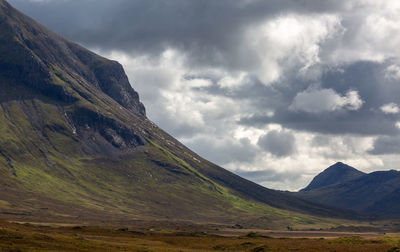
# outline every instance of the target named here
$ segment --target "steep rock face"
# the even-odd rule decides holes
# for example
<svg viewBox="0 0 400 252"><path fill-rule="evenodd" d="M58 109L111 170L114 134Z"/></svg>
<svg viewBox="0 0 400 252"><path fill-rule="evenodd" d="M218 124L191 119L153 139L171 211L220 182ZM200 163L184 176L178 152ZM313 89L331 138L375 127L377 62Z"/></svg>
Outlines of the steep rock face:
<svg viewBox="0 0 400 252"><path fill-rule="evenodd" d="M91 70L94 75L89 77L90 82L97 84L101 90L127 109L135 113L145 116L145 108L139 100L139 96L137 92L133 90L125 73L121 65L115 61L110 61L98 56L75 44L71 44L70 48L82 62L84 64Z"/></svg>
<svg viewBox="0 0 400 252"><path fill-rule="evenodd" d="M144 107L140 102L137 93L132 89L122 68L118 63L99 56L57 35L11 7L6 1L0 0L0 122L0 210L5 209L15 219L67 218L70 222L91 219L99 220L137 218L176 218L192 220L228 222L262 218L267 221L267 225L287 225L291 223L316 222L321 220L303 214L313 214L323 216L354 217L353 213L330 208L265 188L233 174L199 157L146 118Z"/></svg>
<svg viewBox="0 0 400 252"><path fill-rule="evenodd" d="M352 167L347 165L337 161L337 163L329 167L321 173L317 175L307 187L300 191L308 191L321 188L327 186L334 184L341 183L357 178L366 174Z"/></svg>
<svg viewBox="0 0 400 252"><path fill-rule="evenodd" d="M0 24L1 46L0 51L2 56L0 65L5 75L40 90L46 95L54 98L55 94L66 101L74 101L74 92L85 92L77 88L82 86L89 89L98 88L125 108L134 113L145 116L145 110L143 105L139 100L138 94L133 90L121 65L117 62L108 60L89 51L78 45L64 39L12 8L7 2L3 1L0 6ZM71 90L66 89L60 82L64 82Z"/></svg>

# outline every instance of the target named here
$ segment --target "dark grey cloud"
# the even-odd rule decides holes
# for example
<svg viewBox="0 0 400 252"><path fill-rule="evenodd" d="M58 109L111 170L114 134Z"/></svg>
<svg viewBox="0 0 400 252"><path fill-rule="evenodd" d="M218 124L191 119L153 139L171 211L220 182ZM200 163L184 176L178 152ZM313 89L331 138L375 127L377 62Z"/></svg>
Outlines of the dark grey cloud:
<svg viewBox="0 0 400 252"><path fill-rule="evenodd" d="M288 132L273 130L260 137L258 141L258 145L263 149L268 152L279 157L281 157L288 156L293 154L295 150L295 138L292 133Z"/></svg>
<svg viewBox="0 0 400 252"><path fill-rule="evenodd" d="M375 140L373 148L369 153L376 155L395 154L399 154L400 152L400 137L384 136L380 136L382 137L379 137Z"/></svg>
<svg viewBox="0 0 400 252"><path fill-rule="evenodd" d="M299 1L293 0L280 0L258 1L204 0L198 1L176 0L163 1L151 0L85 0L75 1L61 0L45 1L9 0L14 6L27 13L57 32L72 40L80 42L87 46L104 50L121 50L135 54L160 54L167 48L171 47L176 48L188 54L192 64L201 65L225 65L230 68L236 68L247 69L255 66L259 63L253 52L246 50L237 50L248 41L243 40L243 30L273 17L291 12L302 13L311 13L332 12L342 9L344 3L331 0L326 1L310 0Z"/></svg>
<svg viewBox="0 0 400 252"><path fill-rule="evenodd" d="M282 125L287 128L310 132L316 132L326 134L344 134L367 135L377 135L381 134L390 135L396 135L399 133L399 129L395 125L396 121L389 119L385 116L374 112L362 114L358 112L328 113L323 115L317 115L305 113L293 113L285 111L280 111L272 117L266 115L260 114L242 118L239 123L248 126L261 127L261 128L268 124L272 124L277 123Z"/></svg>

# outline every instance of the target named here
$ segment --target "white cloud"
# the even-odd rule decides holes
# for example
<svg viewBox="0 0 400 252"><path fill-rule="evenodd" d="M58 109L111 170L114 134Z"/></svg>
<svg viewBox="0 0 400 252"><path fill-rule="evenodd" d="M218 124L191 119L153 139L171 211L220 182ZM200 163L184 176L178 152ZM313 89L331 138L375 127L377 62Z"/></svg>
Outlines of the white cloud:
<svg viewBox="0 0 400 252"><path fill-rule="evenodd" d="M335 64L346 62L353 62L362 60L380 62L390 58L399 56L397 53L400 40L400 19L398 18L400 14L400 2L396 0L374 1L376 0L354 0L348 2L347 8L343 12L339 14L342 19L345 31L343 36L337 37L334 44L329 47L324 57L325 61Z"/></svg>
<svg viewBox="0 0 400 252"><path fill-rule="evenodd" d="M385 77L388 79L400 79L400 66L393 64L386 68L385 73Z"/></svg>
<svg viewBox="0 0 400 252"><path fill-rule="evenodd" d="M315 64L320 63L319 52L320 54L320 46L327 40L342 32L342 28L339 17L334 15L313 15L309 16L294 14L283 15L254 27L249 28L246 35L248 50L259 59L259 63L254 72L264 84L269 84L278 81L284 72L294 67L298 68L298 72L303 72Z"/></svg>
<svg viewBox="0 0 400 252"><path fill-rule="evenodd" d="M357 91L348 91L345 96L341 96L331 89L310 89L297 94L289 108L290 110L295 111L302 111L311 113L315 113L330 112L342 109L352 110L356 110L360 109L363 103Z"/></svg>
<svg viewBox="0 0 400 252"><path fill-rule="evenodd" d="M248 76L248 74L244 72L240 72L230 76L226 76L219 80L217 84L221 87L224 88L234 88L242 85L246 83L246 79Z"/></svg>
<svg viewBox="0 0 400 252"><path fill-rule="evenodd" d="M399 106L395 103L388 103L390 104L386 104L380 107L381 111L385 113L386 114L396 114L400 112L400 110Z"/></svg>
<svg viewBox="0 0 400 252"><path fill-rule="evenodd" d="M205 73L212 72L214 77L218 79L216 84L223 87L234 87L242 85L241 82L246 82L246 75L242 73L234 74L230 74L220 69L192 69L187 66L186 61L186 57L182 52L172 49L168 49L157 59L145 56L130 57L122 52L114 51L103 55L121 62L125 68L132 84L139 93L141 99L146 107L149 118L173 135L188 143L194 143L190 138L195 138L200 134L206 133L210 136L214 135L225 135L232 129L236 127L235 123L239 118L240 110L247 108L245 101L240 104L231 98L216 96L202 92L197 91L198 88L204 88L213 85L212 80L202 77Z"/></svg>

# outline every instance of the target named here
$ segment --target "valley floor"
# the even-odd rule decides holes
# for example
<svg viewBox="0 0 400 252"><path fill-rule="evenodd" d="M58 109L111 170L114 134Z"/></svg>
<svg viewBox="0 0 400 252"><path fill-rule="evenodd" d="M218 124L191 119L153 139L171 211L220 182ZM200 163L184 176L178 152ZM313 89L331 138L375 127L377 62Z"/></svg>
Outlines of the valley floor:
<svg viewBox="0 0 400 252"><path fill-rule="evenodd" d="M320 251L400 251L400 234L389 234L374 232L363 233L345 232L310 231L273 231L226 229L204 229L205 231L192 227L182 228L182 231L169 231L152 228L144 230L143 227L133 228L116 228L73 226L49 226L0 222L0 251Z"/></svg>

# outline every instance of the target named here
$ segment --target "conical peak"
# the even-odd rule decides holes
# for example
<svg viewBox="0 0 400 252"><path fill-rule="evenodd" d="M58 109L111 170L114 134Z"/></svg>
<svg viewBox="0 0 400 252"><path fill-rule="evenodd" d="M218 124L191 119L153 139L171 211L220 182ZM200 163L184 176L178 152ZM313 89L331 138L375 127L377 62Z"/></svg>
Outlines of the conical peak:
<svg viewBox="0 0 400 252"><path fill-rule="evenodd" d="M339 170L337 169L344 170L354 170L356 169L346 164L341 162L338 162L333 165L327 168L326 170Z"/></svg>

